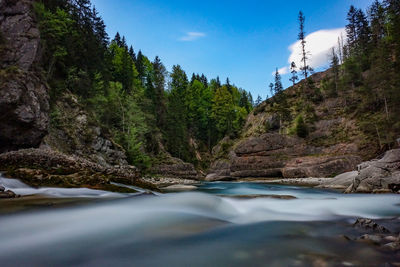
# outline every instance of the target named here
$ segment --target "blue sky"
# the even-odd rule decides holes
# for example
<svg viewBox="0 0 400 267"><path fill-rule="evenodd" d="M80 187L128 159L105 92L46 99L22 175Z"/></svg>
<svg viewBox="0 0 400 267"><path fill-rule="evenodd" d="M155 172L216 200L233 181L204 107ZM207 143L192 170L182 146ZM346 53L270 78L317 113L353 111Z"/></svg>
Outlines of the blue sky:
<svg viewBox="0 0 400 267"><path fill-rule="evenodd" d="M296 57L298 52L289 50L289 46L296 42L298 31L297 15L301 9L306 17L306 34L316 32L309 41L312 52L315 47L327 46L326 42L327 36L338 33L339 29L345 27L347 10L351 4L364 10L373 0L347 0L325 1L310 0L306 1L255 1L251 0L243 1L194 1L172 0L168 1L154 0L92 0L107 25L107 31L112 38L118 30L126 38L128 44L133 44L136 53L139 49L152 60L157 54L169 71L175 63L181 65L190 78L191 73L203 73L210 79L219 75L222 82L228 77L234 84L251 92L255 99L259 93L264 99L269 92L268 84L273 81L272 73L276 67L283 68L288 65L289 56ZM289 86L288 75L282 75L284 86ZM317 66L324 65L320 57Z"/></svg>

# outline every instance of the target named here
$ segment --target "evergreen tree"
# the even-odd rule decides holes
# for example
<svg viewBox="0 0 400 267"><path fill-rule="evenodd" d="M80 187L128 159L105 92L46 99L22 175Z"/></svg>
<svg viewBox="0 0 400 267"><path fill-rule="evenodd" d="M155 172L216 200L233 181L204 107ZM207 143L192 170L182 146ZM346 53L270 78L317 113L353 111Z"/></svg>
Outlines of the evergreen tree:
<svg viewBox="0 0 400 267"><path fill-rule="evenodd" d="M306 46L305 33L304 28L305 18L301 10L298 17L300 31L298 35L298 40L300 40L302 55L302 56L301 60L303 65L302 66L300 69L301 70L304 77L306 79L308 78L308 74L312 71L312 69L307 63L309 51L306 51Z"/></svg>
<svg viewBox="0 0 400 267"><path fill-rule="evenodd" d="M187 125L185 98L186 89L188 85L188 80L186 74L179 65L174 65L172 69L170 87L170 91L168 97L167 122L166 131L167 150L174 156L188 161L190 160L188 140Z"/></svg>
<svg viewBox="0 0 400 267"><path fill-rule="evenodd" d="M297 68L295 62L291 62L291 64L290 68L292 76L289 80L293 83L293 87L295 84L298 79L296 68Z"/></svg>
<svg viewBox="0 0 400 267"><path fill-rule="evenodd" d="M351 5L347 15L348 24L346 25L347 41L349 49L351 50L355 49L356 45L357 37L357 9L352 5Z"/></svg>
<svg viewBox="0 0 400 267"><path fill-rule="evenodd" d="M159 57L157 55L152 63L153 67L153 72L154 92L155 94L153 98L153 102L155 109L156 122L159 129L164 129L165 125L166 103L164 91L165 87L165 80L166 70Z"/></svg>
<svg viewBox="0 0 400 267"><path fill-rule="evenodd" d="M278 68L276 68L275 76L274 89L274 93L276 94L280 94L283 90L283 86L281 81L281 77L279 73Z"/></svg>
<svg viewBox="0 0 400 267"><path fill-rule="evenodd" d="M116 43L119 47L122 47L122 43L121 38L119 32L117 32L114 39Z"/></svg>
<svg viewBox="0 0 400 267"><path fill-rule="evenodd" d="M262 103L262 99L260 95L259 94L255 102L255 106L257 106L261 104Z"/></svg>
<svg viewBox="0 0 400 267"><path fill-rule="evenodd" d="M271 83L269 85L271 96L273 96L275 92L274 91L274 85L275 84Z"/></svg>
<svg viewBox="0 0 400 267"><path fill-rule="evenodd" d="M132 44L129 49L129 54L133 62L136 63L136 55L132 46Z"/></svg>

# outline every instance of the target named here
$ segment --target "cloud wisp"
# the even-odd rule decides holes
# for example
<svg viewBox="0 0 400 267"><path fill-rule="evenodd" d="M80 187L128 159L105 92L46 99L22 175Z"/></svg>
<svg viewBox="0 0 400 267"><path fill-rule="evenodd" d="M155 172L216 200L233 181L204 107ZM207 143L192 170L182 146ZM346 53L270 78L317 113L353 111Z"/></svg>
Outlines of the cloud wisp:
<svg viewBox="0 0 400 267"><path fill-rule="evenodd" d="M279 74L284 75L288 73L289 71L289 67L285 67L287 66L280 68L278 70ZM272 73L273 77L276 73L276 70L275 69Z"/></svg>
<svg viewBox="0 0 400 267"><path fill-rule="evenodd" d="M315 69L326 66L330 60L330 55L332 47L337 47L338 43L338 38L341 36L346 37L345 28L338 28L336 29L326 29L317 31L310 34L305 37L306 43L306 50L309 54L308 65ZM289 50L291 53L288 59L289 66L294 61L298 69L302 65L301 60L302 57L300 41L298 40L289 46ZM283 70L281 74L285 74L289 72L289 67L288 67L284 67L279 70Z"/></svg>
<svg viewBox="0 0 400 267"><path fill-rule="evenodd" d="M187 32L186 35L185 35L178 39L181 41L185 41L187 42L189 41L193 41L197 40L206 36L206 34L202 32Z"/></svg>

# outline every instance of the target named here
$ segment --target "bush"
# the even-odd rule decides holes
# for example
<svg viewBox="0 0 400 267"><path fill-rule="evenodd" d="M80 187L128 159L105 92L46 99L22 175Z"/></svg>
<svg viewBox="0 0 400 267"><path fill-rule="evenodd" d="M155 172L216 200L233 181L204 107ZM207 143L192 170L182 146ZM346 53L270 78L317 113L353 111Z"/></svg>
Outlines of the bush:
<svg viewBox="0 0 400 267"><path fill-rule="evenodd" d="M295 131L298 137L304 138L308 136L308 128L302 116L300 115L296 118L295 125Z"/></svg>

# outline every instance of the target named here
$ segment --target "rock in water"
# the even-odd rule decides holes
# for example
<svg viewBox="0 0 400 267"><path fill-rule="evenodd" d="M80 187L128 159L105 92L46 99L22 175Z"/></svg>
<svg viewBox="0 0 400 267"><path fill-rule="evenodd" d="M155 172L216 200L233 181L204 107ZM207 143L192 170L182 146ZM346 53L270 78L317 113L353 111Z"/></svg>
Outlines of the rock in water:
<svg viewBox="0 0 400 267"><path fill-rule="evenodd" d="M386 152L383 158L361 163L358 167L358 175L354 179L354 181L347 191L348 192L358 192L362 193L381 192L389 192L398 193L400 188L400 149L395 149Z"/></svg>
<svg viewBox="0 0 400 267"><path fill-rule="evenodd" d="M40 48L40 33L32 10L33 0L23 0L19 1L3 0L0 3L0 32L2 36L0 43L0 69L2 69L0 77L0 152L27 147L35 147L39 145L44 135L46 134L49 120L48 116L49 104L48 88L41 74L41 71L36 68L41 57Z"/></svg>

